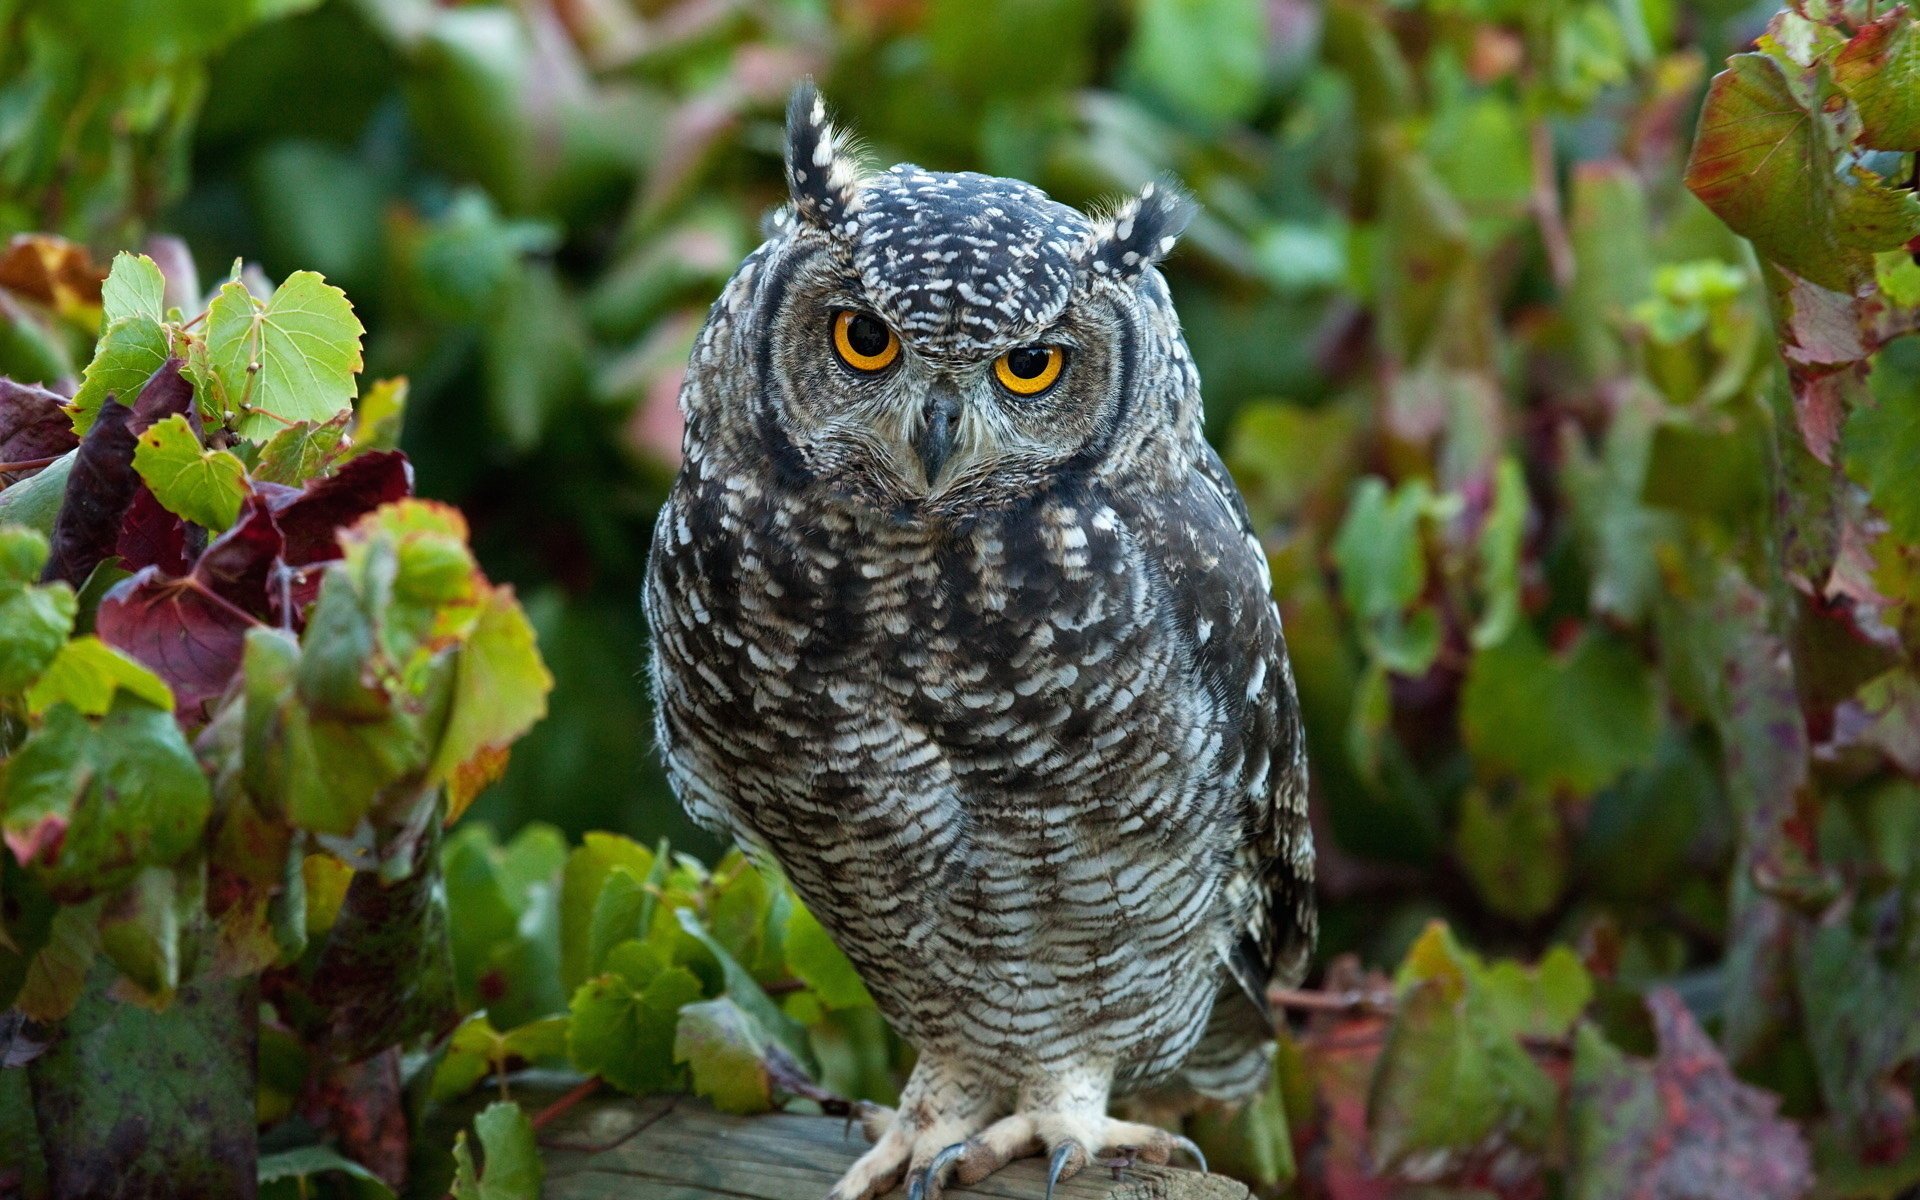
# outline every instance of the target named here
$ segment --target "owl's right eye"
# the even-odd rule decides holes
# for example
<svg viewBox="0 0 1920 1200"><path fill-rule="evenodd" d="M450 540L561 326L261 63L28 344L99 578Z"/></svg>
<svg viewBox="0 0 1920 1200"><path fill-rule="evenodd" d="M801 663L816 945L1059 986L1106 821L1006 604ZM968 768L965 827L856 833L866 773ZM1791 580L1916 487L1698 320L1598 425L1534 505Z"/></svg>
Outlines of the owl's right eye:
<svg viewBox="0 0 1920 1200"><path fill-rule="evenodd" d="M901 344L893 331L875 315L854 310L842 310L836 314L833 323L833 345L836 353L843 363L860 372L873 373L885 370L898 359Z"/></svg>

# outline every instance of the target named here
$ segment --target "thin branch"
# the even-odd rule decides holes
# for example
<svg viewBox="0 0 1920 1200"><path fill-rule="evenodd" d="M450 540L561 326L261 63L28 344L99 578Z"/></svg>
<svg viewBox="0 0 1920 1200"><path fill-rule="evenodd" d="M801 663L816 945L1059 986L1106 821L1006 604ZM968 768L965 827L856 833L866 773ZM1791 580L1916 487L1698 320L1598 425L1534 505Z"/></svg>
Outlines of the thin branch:
<svg viewBox="0 0 1920 1200"><path fill-rule="evenodd" d="M58 461L63 455L57 455L37 459L8 462L0 462L0 474L8 474L12 473L39 470L49 466Z"/></svg>
<svg viewBox="0 0 1920 1200"><path fill-rule="evenodd" d="M1558 288L1564 291L1573 286L1576 258L1561 209L1551 131L1545 120L1536 120L1529 126L1533 184L1530 200L1546 252L1551 273Z"/></svg>
<svg viewBox="0 0 1920 1200"><path fill-rule="evenodd" d="M1298 1011L1342 1013L1347 1012L1391 1012L1395 1003L1389 992L1352 990L1338 992L1316 991L1288 988L1273 988L1268 993L1270 1002L1277 1006Z"/></svg>
<svg viewBox="0 0 1920 1200"><path fill-rule="evenodd" d="M587 1080L568 1091L531 1119L531 1126L537 1130L555 1121L579 1103L594 1094L601 1087L601 1081L597 1076Z"/></svg>

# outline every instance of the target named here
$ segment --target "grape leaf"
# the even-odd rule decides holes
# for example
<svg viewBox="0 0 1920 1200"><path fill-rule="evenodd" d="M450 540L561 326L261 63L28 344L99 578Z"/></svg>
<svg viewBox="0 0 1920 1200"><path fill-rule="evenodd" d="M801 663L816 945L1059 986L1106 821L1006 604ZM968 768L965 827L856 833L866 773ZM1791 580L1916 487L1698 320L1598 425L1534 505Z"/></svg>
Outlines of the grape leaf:
<svg viewBox="0 0 1920 1200"><path fill-rule="evenodd" d="M642 981L612 972L590 979L576 990L570 1004L569 1052L576 1069L598 1075L618 1088L635 1094L673 1089L679 1086L683 1074L672 1058L680 1009L703 997L699 980L684 967L666 967Z"/></svg>
<svg viewBox="0 0 1920 1200"><path fill-rule="evenodd" d="M483 1155L480 1169L476 1169L464 1130L457 1134L454 1150L456 1169L452 1192L456 1200L540 1200L543 1172L532 1124L518 1104L507 1101L495 1101L475 1118L475 1130Z"/></svg>
<svg viewBox="0 0 1920 1200"><path fill-rule="evenodd" d="M108 712L116 695L122 690L166 711L175 707L171 691L161 679L132 658L103 643L97 636L85 635L64 644L48 669L25 695L29 713L41 714L55 704L66 703L88 716L103 716Z"/></svg>
<svg viewBox="0 0 1920 1200"><path fill-rule="evenodd" d="M255 496L244 505L240 520L207 548L186 578L172 578L151 565L118 584L103 599L95 619L95 633L149 668L171 687L183 717L196 716L207 701L223 693L241 664L247 632L273 613L266 582L281 549L281 537L266 502Z"/></svg>
<svg viewBox="0 0 1920 1200"><path fill-rule="evenodd" d="M263 441L291 422L325 422L349 407L354 393L353 377L362 365L360 340L364 331L345 295L312 271L292 273L264 304L237 281L223 286L209 309L207 339L208 358L240 436Z"/></svg>
<svg viewBox="0 0 1920 1200"><path fill-rule="evenodd" d="M1623 1200L1651 1196L1685 1196L1693 1200L1800 1200L1813 1184L1807 1148L1794 1124L1778 1116L1778 1099L1736 1079L1674 990L1661 987L1648 996L1660 1048L1652 1063L1626 1058L1588 1025L1577 1033L1571 1099L1572 1200Z"/></svg>
<svg viewBox="0 0 1920 1200"><path fill-rule="evenodd" d="M51 552L42 576L45 581L62 580L77 587L103 559L113 554L122 521L140 481L132 466L136 440L132 427L133 410L124 405L114 405L95 420L85 435L69 473L51 539Z"/></svg>
<svg viewBox="0 0 1920 1200"><path fill-rule="evenodd" d="M1830 127L1797 99L1779 63L1766 54L1748 53L1733 56L1712 82L1686 172L1686 185L1730 228L1751 240L1763 256L1823 287L1847 293L1867 277L1871 266L1865 255L1841 242L1834 166L1839 148Z"/></svg>
<svg viewBox="0 0 1920 1200"><path fill-rule="evenodd" d="M76 598L71 587L63 583L42 586L30 582L40 571L48 555L48 542L38 532L18 526L0 525L0 696L9 696L26 688L48 668L64 646L76 616Z"/></svg>
<svg viewBox="0 0 1920 1200"><path fill-rule="evenodd" d="M139 435L133 464L158 501L168 510L193 523L220 533L231 527L248 492L246 467L230 451L205 449L184 416L175 415L157 423Z"/></svg>
<svg viewBox="0 0 1920 1200"><path fill-rule="evenodd" d="M121 252L113 260L109 274L101 288L104 324L110 326L118 321L139 318L161 324L166 318L165 280L157 264L147 256Z"/></svg>
<svg viewBox="0 0 1920 1200"><path fill-rule="evenodd" d="M1914 464L1920 461L1920 398L1909 389L1888 387L1876 389L1876 401L1857 406L1847 419L1842 438L1842 457L1847 475L1866 489L1874 504L1898 537L1907 542L1920 542L1920 488L1914 487Z"/></svg>
<svg viewBox="0 0 1920 1200"><path fill-rule="evenodd" d="M0 378L0 462L24 462L63 454L78 445L63 397L47 389Z"/></svg>
<svg viewBox="0 0 1920 1200"><path fill-rule="evenodd" d="M280 430L266 443L251 476L257 480L298 487L322 472L339 456L348 416L344 412L325 422L304 421Z"/></svg>
<svg viewBox="0 0 1920 1200"><path fill-rule="evenodd" d="M487 588L476 624L458 656L451 713L431 770L433 778L446 779L454 769L488 750L503 750L546 714L546 700L554 680L540 658L532 628L508 586Z"/></svg>
<svg viewBox="0 0 1920 1200"><path fill-rule="evenodd" d="M785 926L784 940L788 969L817 993L821 1003L829 1009L863 1007L872 1004L871 997L856 971L815 916L797 901L789 912Z"/></svg>
<svg viewBox="0 0 1920 1200"><path fill-rule="evenodd" d="M1896 6L1891 13L1861 26L1831 64L1835 82L1848 93L1861 119L1861 143L1872 148L1900 151L1920 150L1920 32L1905 6Z"/></svg>
<svg viewBox="0 0 1920 1200"><path fill-rule="evenodd" d="M561 888L561 974L563 983L575 989L600 968L593 935L595 913L607 881L617 867L639 880L651 876L656 861L651 850L628 838L613 833L590 831L583 836L582 844L570 852L563 870Z"/></svg>
<svg viewBox="0 0 1920 1200"><path fill-rule="evenodd" d="M767 1041L749 1016L726 996L691 1004L680 1009L674 1048L675 1061L689 1065L694 1093L710 1100L719 1111L737 1113L768 1112L774 1100L773 1081L766 1065Z"/></svg>
<svg viewBox="0 0 1920 1200"><path fill-rule="evenodd" d="M1658 701L1649 671L1635 651L1604 632L1588 631L1566 655L1551 654L1524 622L1503 642L1474 654L1463 696L1461 717L1465 739L1482 770L1507 771L1543 790L1562 786L1583 793L1603 786L1629 767L1651 760L1659 727Z"/></svg>
<svg viewBox="0 0 1920 1200"><path fill-rule="evenodd" d="M118 397L123 404L138 392L149 378L167 362L171 352L170 339L165 328L153 318L136 316L117 321L107 327L100 341L94 358L84 370L82 384L72 400L71 418L74 431L84 436L97 420L102 406L110 395Z"/></svg>
<svg viewBox="0 0 1920 1200"><path fill-rule="evenodd" d="M64 898L79 898L125 884L141 866L169 864L195 847L212 805L208 785L170 712L122 691L97 724L69 705L55 705L7 764L0 786L5 816L0 822L8 846L21 862L38 867L49 890Z"/></svg>

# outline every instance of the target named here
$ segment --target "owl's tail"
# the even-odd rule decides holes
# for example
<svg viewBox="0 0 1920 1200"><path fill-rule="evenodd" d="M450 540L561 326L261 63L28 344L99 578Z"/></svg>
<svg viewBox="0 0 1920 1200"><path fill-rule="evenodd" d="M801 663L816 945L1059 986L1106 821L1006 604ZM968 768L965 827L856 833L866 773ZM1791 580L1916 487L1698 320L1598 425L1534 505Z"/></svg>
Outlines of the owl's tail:
<svg viewBox="0 0 1920 1200"><path fill-rule="evenodd" d="M1219 996L1202 1037L1178 1073L1177 1080L1199 1095L1217 1101L1236 1102L1249 1098L1265 1086L1275 1048L1274 1034L1268 1015L1260 1011L1239 987L1229 984Z"/></svg>

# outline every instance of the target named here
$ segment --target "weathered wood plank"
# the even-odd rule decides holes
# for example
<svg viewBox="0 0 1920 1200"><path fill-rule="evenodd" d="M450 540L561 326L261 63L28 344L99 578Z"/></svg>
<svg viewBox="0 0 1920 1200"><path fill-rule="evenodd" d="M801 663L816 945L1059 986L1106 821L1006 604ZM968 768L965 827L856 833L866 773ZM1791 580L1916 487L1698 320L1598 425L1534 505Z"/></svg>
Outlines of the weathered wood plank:
<svg viewBox="0 0 1920 1200"><path fill-rule="evenodd" d="M834 1118L791 1114L739 1117L719 1113L689 1098L596 1101L580 1105L543 1132L549 1200L820 1200L865 1147L864 1139ZM1056 1189L1055 1200L1247 1200L1248 1190L1238 1182L1185 1169L1139 1165L1118 1179L1106 1168L1089 1169ZM1040 1200L1045 1191L1045 1162L1036 1159L1018 1162L974 1186L947 1191L956 1200Z"/></svg>

